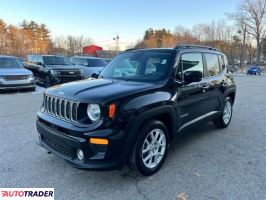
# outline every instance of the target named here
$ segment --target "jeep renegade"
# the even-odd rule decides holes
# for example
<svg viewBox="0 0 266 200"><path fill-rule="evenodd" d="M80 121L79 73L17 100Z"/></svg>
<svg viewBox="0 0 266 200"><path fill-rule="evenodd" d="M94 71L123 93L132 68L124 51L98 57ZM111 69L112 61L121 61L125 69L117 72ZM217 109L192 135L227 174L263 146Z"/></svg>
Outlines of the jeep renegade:
<svg viewBox="0 0 266 200"><path fill-rule="evenodd" d="M93 170L104 170L119 169L127 162L143 175L150 175L158 171L165 161L171 140L189 126L210 121L218 128L226 128L231 121L233 104L235 99L236 88L232 75L227 71L228 63L225 55L216 49L202 46L179 45L173 49L131 49L120 54L105 67L101 73L90 80L84 80L65 84L48 88L45 92L42 106L37 117L37 127L40 145L48 151L64 159L74 167Z"/></svg>

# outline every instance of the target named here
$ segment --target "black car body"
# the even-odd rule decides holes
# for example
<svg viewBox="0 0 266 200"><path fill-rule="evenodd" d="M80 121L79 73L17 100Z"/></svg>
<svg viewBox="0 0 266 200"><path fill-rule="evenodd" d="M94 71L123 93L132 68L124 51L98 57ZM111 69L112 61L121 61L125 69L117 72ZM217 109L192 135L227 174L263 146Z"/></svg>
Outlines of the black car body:
<svg viewBox="0 0 266 200"><path fill-rule="evenodd" d="M63 57L64 56L44 55L32 55L28 56L28 61L25 65L26 68L32 71L35 77L37 82L43 84L47 87L54 85L83 79L83 74L81 70L77 67L73 66L72 64L68 62L67 58Z"/></svg>
<svg viewBox="0 0 266 200"><path fill-rule="evenodd" d="M81 81L50 88L45 91L43 105L38 113L37 126L41 146L63 158L74 167L95 170L105 170L121 168L125 162L133 163L142 174L147 175L155 173L161 166L166 156L169 143L173 137L178 135L189 126L213 120L217 127L224 128L230 123L236 88L231 74L228 73L226 56L216 49L197 46L178 46L173 49L144 49L127 51L117 56L101 73L98 79ZM148 158L144 156L145 151L149 151ZM158 142L152 142L156 135ZM143 155L141 160L141 150Z"/></svg>
<svg viewBox="0 0 266 200"><path fill-rule="evenodd" d="M17 57L8 56L0 55L0 91L16 90L23 89L34 91L36 86L36 82L34 77L31 71L28 70L23 67L22 63L17 60Z"/></svg>

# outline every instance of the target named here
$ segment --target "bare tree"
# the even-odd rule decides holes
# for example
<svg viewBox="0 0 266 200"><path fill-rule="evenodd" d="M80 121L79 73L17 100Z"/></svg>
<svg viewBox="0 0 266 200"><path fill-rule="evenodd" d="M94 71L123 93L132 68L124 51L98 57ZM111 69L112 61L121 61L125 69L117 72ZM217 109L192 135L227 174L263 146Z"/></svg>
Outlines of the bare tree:
<svg viewBox="0 0 266 200"><path fill-rule="evenodd" d="M233 17L241 26L246 27L247 32L251 35L253 36L256 41L257 47L257 63L261 62L260 61L261 53L261 42L264 37L265 37L266 29L266 0L244 0L238 5L236 13L232 15Z"/></svg>
<svg viewBox="0 0 266 200"><path fill-rule="evenodd" d="M93 41L89 38L85 38L83 35L79 36L72 36L70 35L66 37L65 36L55 37L55 39L53 41L54 47L53 49L53 53L60 54L71 55L71 56L77 53L79 54L83 52L83 47L89 45L91 45Z"/></svg>

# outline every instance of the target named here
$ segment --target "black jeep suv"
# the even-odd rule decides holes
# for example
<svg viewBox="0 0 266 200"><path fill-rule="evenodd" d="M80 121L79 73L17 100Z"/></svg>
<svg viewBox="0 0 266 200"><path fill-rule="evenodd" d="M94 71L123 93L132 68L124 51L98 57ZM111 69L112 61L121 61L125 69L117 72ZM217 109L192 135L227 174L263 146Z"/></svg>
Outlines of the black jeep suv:
<svg viewBox="0 0 266 200"><path fill-rule="evenodd" d="M96 74L93 79L70 83L47 89L44 94L43 104L38 114L37 123L40 145L49 151L64 159L74 167L93 170L105 170L121 168L123 164L128 163L144 175L150 175L156 172L162 165L167 155L169 145L174 136L178 135L190 125L212 121L217 128L224 128L229 125L232 115L232 108L235 98L236 87L233 79L227 68L228 64L225 55L216 49L199 46L178 46L173 49L142 49L125 51L119 55L102 71L97 78Z"/></svg>
<svg viewBox="0 0 266 200"><path fill-rule="evenodd" d="M28 61L25 65L26 68L32 71L35 77L37 82L42 84L46 87L49 87L53 85L79 80L83 79L83 75L81 70L77 67L73 66L66 58L62 56L48 55L30 55Z"/></svg>

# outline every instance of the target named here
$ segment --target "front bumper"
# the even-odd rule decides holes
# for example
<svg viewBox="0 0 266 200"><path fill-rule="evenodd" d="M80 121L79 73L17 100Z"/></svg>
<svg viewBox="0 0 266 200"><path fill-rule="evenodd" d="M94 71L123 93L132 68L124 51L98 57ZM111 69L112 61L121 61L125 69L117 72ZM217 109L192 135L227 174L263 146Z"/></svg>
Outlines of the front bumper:
<svg viewBox="0 0 266 200"><path fill-rule="evenodd" d="M53 153L59 157L65 160L74 167L82 169L97 170L110 170L117 169L121 168L124 163L125 156L123 152L125 147L125 133L120 131L120 132L110 129L106 129L95 131L85 131L85 129L79 127L75 130L70 131L69 129L65 129L64 127L69 127L69 124L65 126L61 123L69 123L67 122L60 122L62 126L54 125L57 123L50 123L49 121L50 115L46 120L40 117L41 113L40 112L36 123L39 136L39 144L48 151ZM108 139L109 143L108 145L100 145L90 144L89 139L93 137ZM76 153L78 149L82 150L84 154L84 160L79 160ZM58 120L55 117L54 120Z"/></svg>
<svg viewBox="0 0 266 200"><path fill-rule="evenodd" d="M10 90L25 89L32 89L36 87L36 82L34 79L33 81L21 82L18 81L14 82L12 80L12 83L0 83L0 90Z"/></svg>
<svg viewBox="0 0 266 200"><path fill-rule="evenodd" d="M52 76L51 78L51 82L53 85L58 84L66 83L70 82L84 79L84 77L82 76Z"/></svg>

